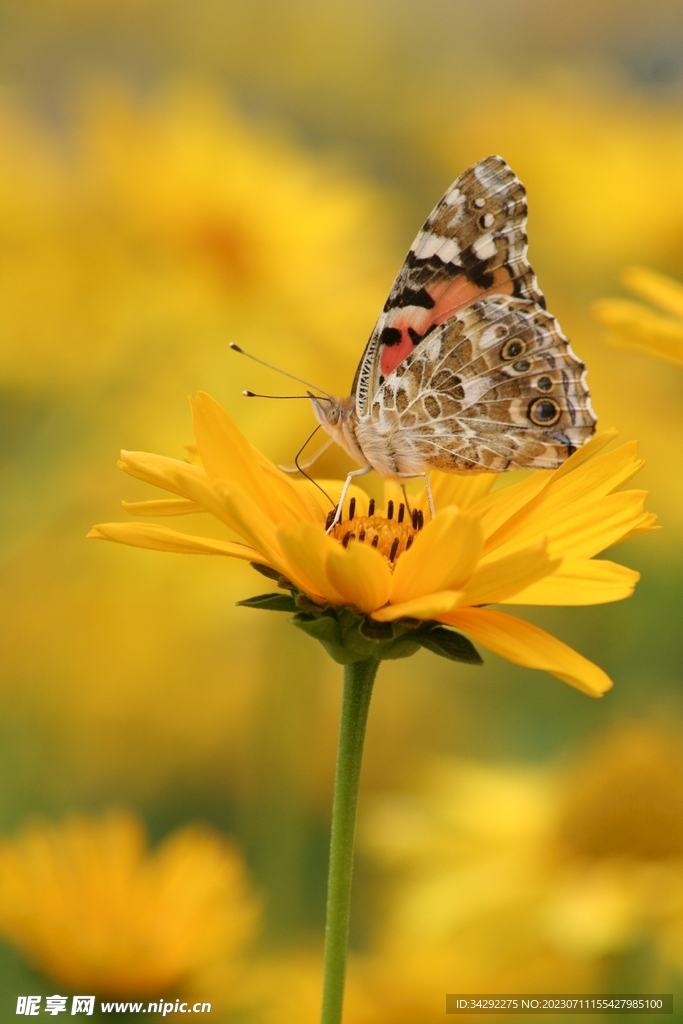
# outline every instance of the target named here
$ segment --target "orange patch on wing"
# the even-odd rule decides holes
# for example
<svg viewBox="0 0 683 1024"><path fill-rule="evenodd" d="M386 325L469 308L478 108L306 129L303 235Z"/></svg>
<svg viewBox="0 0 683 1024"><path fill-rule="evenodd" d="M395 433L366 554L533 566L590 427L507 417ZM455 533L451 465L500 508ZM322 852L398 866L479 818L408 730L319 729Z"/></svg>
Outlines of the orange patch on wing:
<svg viewBox="0 0 683 1024"><path fill-rule="evenodd" d="M397 309L387 319L386 325L401 331L401 341L397 344L383 347L380 360L381 373L386 377L412 352L416 345L407 331L411 327L419 336L424 336L430 327L442 324L460 310L490 295L513 295L513 285L508 272L504 267L500 267L495 271L493 284L485 291L472 283L463 274L459 274L453 279L450 275L427 290L436 304L429 310L419 306L410 306Z"/></svg>

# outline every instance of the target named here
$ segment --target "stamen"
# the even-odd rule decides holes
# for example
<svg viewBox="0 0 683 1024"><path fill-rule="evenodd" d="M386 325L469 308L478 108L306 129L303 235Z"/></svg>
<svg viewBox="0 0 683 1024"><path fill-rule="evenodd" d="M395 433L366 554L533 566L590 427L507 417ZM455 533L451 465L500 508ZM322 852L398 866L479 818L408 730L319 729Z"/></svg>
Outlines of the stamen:
<svg viewBox="0 0 683 1024"><path fill-rule="evenodd" d="M394 513L394 504L393 500L389 500L387 506L387 519L392 521Z"/></svg>
<svg viewBox="0 0 683 1024"><path fill-rule="evenodd" d="M369 501L368 512L368 517L373 517L375 510L375 499L371 497Z"/></svg>
<svg viewBox="0 0 683 1024"><path fill-rule="evenodd" d="M424 513L420 508L417 512L417 525L416 529L421 530L424 526Z"/></svg>
<svg viewBox="0 0 683 1024"><path fill-rule="evenodd" d="M356 501L356 497L351 497L349 504L349 520L353 520L355 515Z"/></svg>
<svg viewBox="0 0 683 1024"><path fill-rule="evenodd" d="M412 522L419 523L417 514L413 517L411 510L407 516L405 503L388 503L388 511L394 512L398 508L398 517L389 519L382 515L366 516L358 513L357 509L350 509L354 514L353 521L337 522L332 526L329 535L340 543L344 549L349 547L351 540L357 540L361 543L371 544L388 563L392 570L403 552L409 549L416 535L416 528Z"/></svg>
<svg viewBox="0 0 683 1024"><path fill-rule="evenodd" d="M327 515L326 526L326 530L329 530L332 525L336 513L336 509L331 509Z"/></svg>
<svg viewBox="0 0 683 1024"><path fill-rule="evenodd" d="M409 550L413 543L414 539L414 535L412 535L408 537L406 544L406 551Z"/></svg>
<svg viewBox="0 0 683 1024"><path fill-rule="evenodd" d="M418 518L418 511L419 510L415 509L412 512L412 523L413 529L417 530Z"/></svg>

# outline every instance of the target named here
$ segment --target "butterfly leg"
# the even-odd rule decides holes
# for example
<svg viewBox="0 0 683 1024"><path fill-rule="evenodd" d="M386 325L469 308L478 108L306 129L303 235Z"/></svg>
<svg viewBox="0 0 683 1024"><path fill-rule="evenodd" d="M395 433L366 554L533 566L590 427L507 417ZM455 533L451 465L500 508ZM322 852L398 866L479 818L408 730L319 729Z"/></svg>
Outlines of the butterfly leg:
<svg viewBox="0 0 683 1024"><path fill-rule="evenodd" d="M400 477L408 479L414 479L416 475L424 478L426 488L431 519L435 518L435 506L430 482L428 474L424 473L425 474L396 474Z"/></svg>
<svg viewBox="0 0 683 1024"><path fill-rule="evenodd" d="M329 533L337 523L341 521L345 499L353 479L357 477L365 475L372 471L372 467L367 466L349 473L343 486L339 502L337 506L334 518L326 532Z"/></svg>
<svg viewBox="0 0 683 1024"><path fill-rule="evenodd" d="M435 506L430 482L428 474L420 474L424 477L427 494L430 511L430 515L432 519L435 517Z"/></svg>

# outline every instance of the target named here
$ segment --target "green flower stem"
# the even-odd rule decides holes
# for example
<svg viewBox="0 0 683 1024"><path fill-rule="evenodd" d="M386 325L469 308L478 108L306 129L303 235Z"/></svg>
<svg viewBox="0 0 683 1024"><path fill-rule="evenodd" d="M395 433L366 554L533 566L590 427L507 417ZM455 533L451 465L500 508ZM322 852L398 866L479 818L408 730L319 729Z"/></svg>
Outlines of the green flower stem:
<svg viewBox="0 0 683 1024"><path fill-rule="evenodd" d="M379 660L370 659L344 665L344 684L339 736L333 805L326 919L323 1000L320 1024L341 1024L342 1016L350 914L350 903L357 805L365 732L373 685L379 664Z"/></svg>

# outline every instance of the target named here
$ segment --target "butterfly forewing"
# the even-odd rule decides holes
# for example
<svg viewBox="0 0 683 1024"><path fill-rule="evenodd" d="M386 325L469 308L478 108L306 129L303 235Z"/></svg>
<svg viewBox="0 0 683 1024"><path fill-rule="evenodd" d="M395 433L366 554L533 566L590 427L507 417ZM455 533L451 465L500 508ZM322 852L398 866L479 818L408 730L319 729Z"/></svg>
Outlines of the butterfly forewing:
<svg viewBox="0 0 683 1024"><path fill-rule="evenodd" d="M353 387L357 413L361 418L368 413L373 397L385 379L433 330L460 310L489 295L501 294L529 300L544 308L545 302L526 257L527 239L525 232L527 209L525 188L502 158L492 155L465 171L448 190L432 212L413 243L388 297L359 365Z"/></svg>

